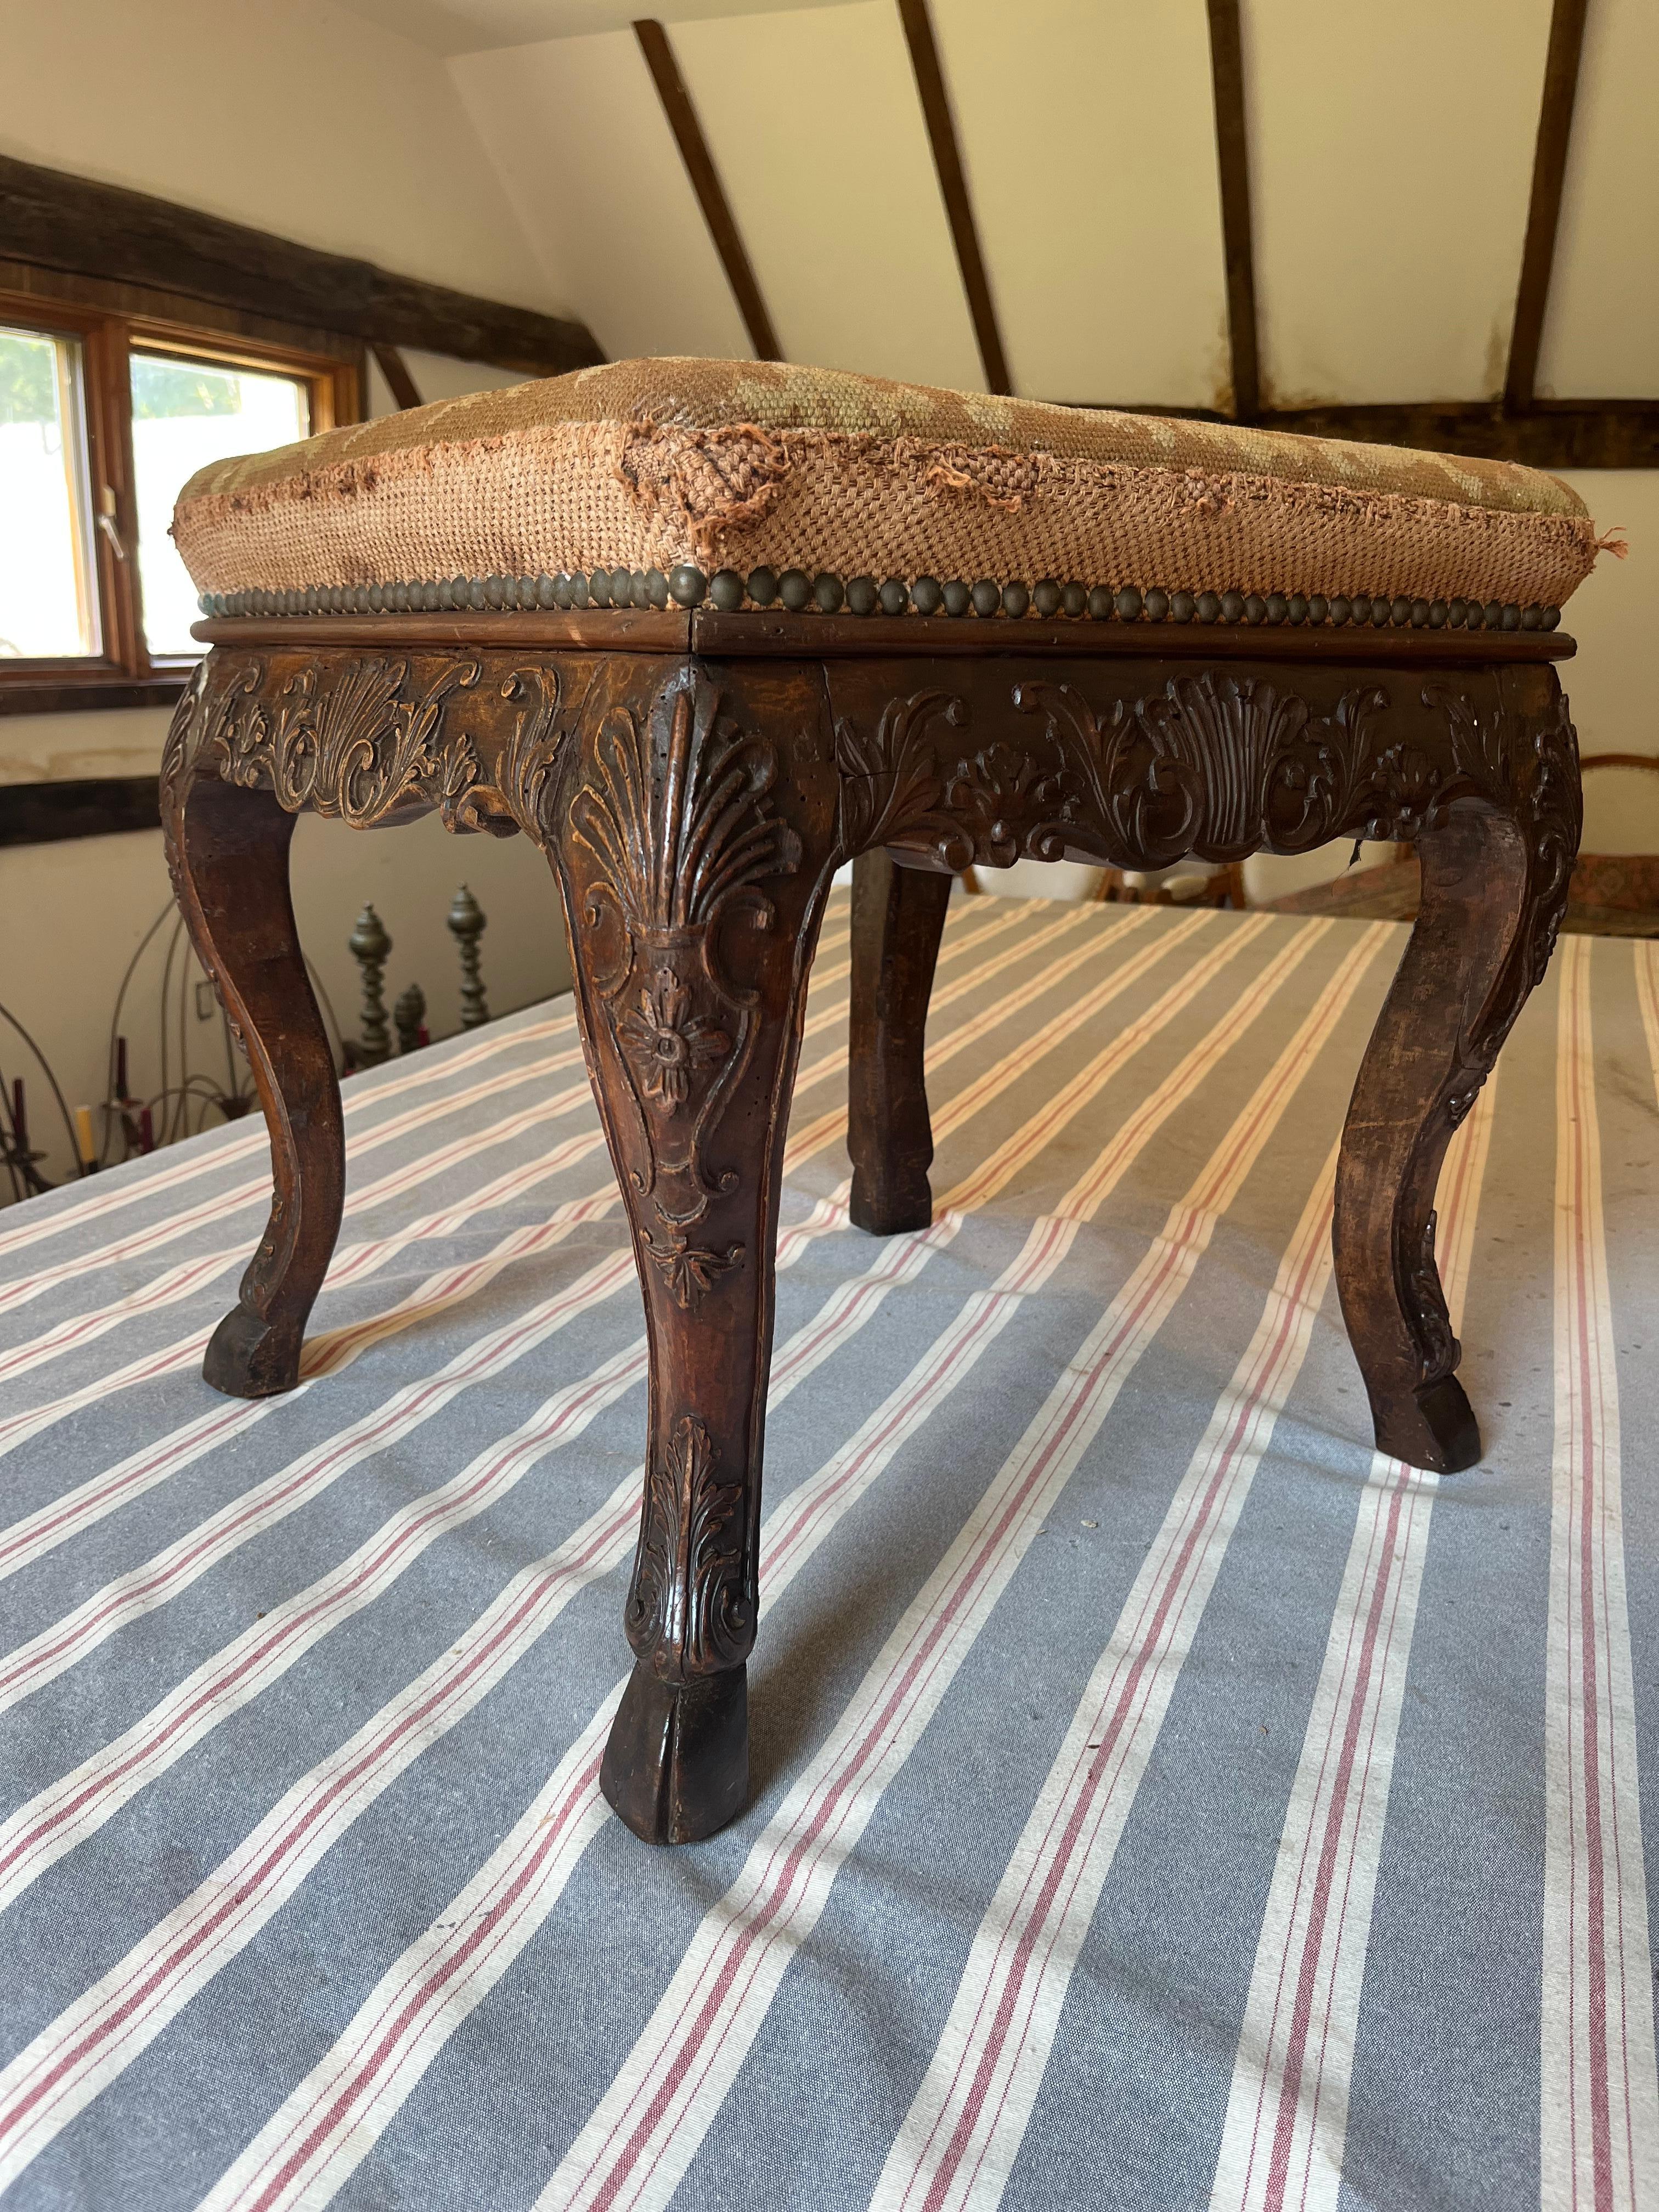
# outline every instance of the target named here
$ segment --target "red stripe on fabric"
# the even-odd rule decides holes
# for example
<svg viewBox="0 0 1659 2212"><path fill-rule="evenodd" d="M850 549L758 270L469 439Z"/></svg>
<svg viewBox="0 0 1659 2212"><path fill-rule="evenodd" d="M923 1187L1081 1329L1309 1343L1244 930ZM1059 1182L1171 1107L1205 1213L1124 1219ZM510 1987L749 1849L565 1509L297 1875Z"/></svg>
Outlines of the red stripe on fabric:
<svg viewBox="0 0 1659 2212"><path fill-rule="evenodd" d="M1361 1725L1398 1546L1402 1493L1396 1477L1382 1530L1381 1554L1366 1609L1357 1676L1349 1686L1346 1714L1318 1860L1292 2010L1291 2029L1280 2077L1278 2107L1267 2186L1266 2212L1283 2212L1291 2143L1312 2011L1314 1984L1321 1960L1324 1924L1329 1907L1344 1817L1354 1772Z"/></svg>
<svg viewBox="0 0 1659 2212"><path fill-rule="evenodd" d="M1571 1139L1573 1304L1579 1388L1578 1435L1581 1489L1579 1522L1580 1677L1585 1720L1582 1752L1585 1806L1589 1937L1589 2059L1590 2081L1592 2156L1595 2212L1612 2212L1613 2200L1606 1967L1607 1922L1601 1773L1599 1648L1606 1630L1605 1615L1596 1606L1595 1565L1595 1523L1598 1498L1597 1425L1592 1408L1591 1322L1588 1288L1592 1263L1585 1231L1591 1198L1583 1118L1595 1106L1584 1093L1579 996L1573 991L1569 1015L1574 1108Z"/></svg>
<svg viewBox="0 0 1659 2212"><path fill-rule="evenodd" d="M762 1878L772 1891L766 1903L737 1933L712 1991L700 2009L659 2089L594 2201L595 2212L607 2212L634 2163L685 2078L747 1954L781 1911L799 1875L807 1854L821 1836L829 1836L853 1789L936 1656L947 1632L975 1596L1021 1512L1025 1499L1080 1418L1084 1409L1081 1396L1071 1402L1060 1424L1033 1461L954 1585L951 1596L913 1651L838 1773L828 1785L806 1828L791 1844L775 1874L769 1868ZM1175 1267L1183 1248L1173 1243L1089 1371L1092 1379L1108 1364ZM678 2023L665 2041L678 2034Z"/></svg>
<svg viewBox="0 0 1659 2212"><path fill-rule="evenodd" d="M594 2201L595 2212L606 2212L685 2077L744 1957L781 1911L809 1847L831 1831L832 1821L915 1683L936 1653L946 1630L977 1589L1030 1493L1081 1417L1088 1399L1086 1389L1070 1401L1061 1422L1036 1455L975 1555L854 1751L824 1794L806 1830L793 1843L775 1875L770 1866L763 1872L762 1883L775 1885L769 1900L752 1919L746 1917L710 1996L701 2008L662 2083ZM1159 1267L1140 1285L1139 1295L1090 1369L1091 1386L1136 1327L1192 1241L1189 1235L1166 1243ZM1232 1139L1206 1177L1208 1191L1224 1188L1232 1162L1241 1157L1283 1084L1282 1074L1244 1130L1230 1132ZM1203 1219L1204 1206L1190 1201L1182 1208L1189 1219ZM661 2040L665 2045L679 2035L684 2013ZM590 2172L611 2153L608 2142L594 2158Z"/></svg>
<svg viewBox="0 0 1659 2212"><path fill-rule="evenodd" d="M1080 1835L1112 1759L1200 1541L1208 1532L1261 1398L1255 1393L1237 1407L1221 1456L1184 1533L1173 1565L1147 1592L1146 1603L1153 1607L1148 1629L1145 1604L1133 1632L1134 1654L1095 1756L1088 1765L1085 1784L1073 1802L1052 1863L1016 1943L1015 1954L963 2111L925 2202L925 2212L939 2212L972 2137L1038 1943L1072 1864ZM1317 1255L1312 1244L1296 1283L1296 1295L1287 1298L1267 1363L1268 1373L1280 1356ZM1000 1968L1000 1945L987 1984L995 1981ZM1048 1953L1057 1936L1061 1916L1055 1915ZM948 2109L955 2082L943 2108Z"/></svg>
<svg viewBox="0 0 1659 2212"><path fill-rule="evenodd" d="M461 1388L512 1354L511 1347L534 1339L547 1317L539 1314L478 1352L466 1368L434 1377L399 1405L384 1408L372 1424L334 1441L331 1449L276 1488L207 1531L144 1581L133 1582L114 1593L56 1644L34 1649L23 1666L0 1672L0 1696L82 1644L94 1641L93 1631L111 1620L118 1621L142 1607L141 1601L185 1577L185 1571L201 1559L210 1559L240 1528L258 1526L275 1507L313 1487L319 1476L403 1427L411 1416L454 1387Z"/></svg>
<svg viewBox="0 0 1659 2212"><path fill-rule="evenodd" d="M500 1458L479 1471L468 1488L403 1523L348 1583L331 1589L302 1610L275 1624L267 1635L248 1649L235 1666L219 1674L124 1759L101 1768L76 1796L58 1805L0 1858L1 1878L72 1816L118 1785L125 1774L141 1769L176 1735L185 1731L198 1713L222 1699L226 1692L278 1654L284 1644L302 1635L317 1620L345 1607L353 1594L371 1583L401 1551L406 1551L432 1522L448 1520L467 1498L489 1487L503 1462ZM571 1401L574 1410L609 1385L591 1377L587 1394Z"/></svg>

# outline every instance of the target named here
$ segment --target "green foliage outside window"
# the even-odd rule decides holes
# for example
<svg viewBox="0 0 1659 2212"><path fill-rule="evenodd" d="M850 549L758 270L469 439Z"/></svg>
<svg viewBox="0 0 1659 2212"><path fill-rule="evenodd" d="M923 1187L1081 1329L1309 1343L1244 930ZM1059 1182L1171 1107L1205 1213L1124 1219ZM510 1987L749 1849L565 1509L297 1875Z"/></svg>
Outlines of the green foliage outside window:
<svg viewBox="0 0 1659 2212"><path fill-rule="evenodd" d="M234 374L217 374L191 364L135 354L131 363L133 417L134 421L240 414L243 409L239 381Z"/></svg>
<svg viewBox="0 0 1659 2212"><path fill-rule="evenodd" d="M27 423L52 424L58 420L58 404L56 348L52 340L0 330L0 426Z"/></svg>

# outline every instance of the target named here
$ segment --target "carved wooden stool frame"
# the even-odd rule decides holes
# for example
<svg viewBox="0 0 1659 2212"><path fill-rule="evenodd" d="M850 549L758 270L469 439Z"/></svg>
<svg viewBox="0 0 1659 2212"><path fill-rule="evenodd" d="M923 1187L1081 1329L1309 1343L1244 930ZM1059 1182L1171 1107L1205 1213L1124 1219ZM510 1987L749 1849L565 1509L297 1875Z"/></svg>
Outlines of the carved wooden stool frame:
<svg viewBox="0 0 1659 2212"><path fill-rule="evenodd" d="M1477 636L1049 623L667 611L214 620L197 632L213 647L172 726L161 798L170 870L194 939L252 1065L272 1140L275 1189L269 1224L204 1369L215 1388L248 1397L289 1389L342 1215L344 1136L335 1071L296 936L286 875L294 815L305 808L365 828L437 811L451 830L528 835L549 857L566 906L584 1051L634 1235L650 1347L649 1432L641 1529L624 1618L636 1662L604 1758L605 1794L637 1834L660 1842L706 1837L742 1809L748 1789L746 1666L758 1619L757 1547L781 1164L813 945L833 874L854 860L851 1113L854 1220L880 1234L926 1224L932 1147L921 1065L926 1007L953 869L1066 856L1136 868L1308 849L1337 836L1413 839L1422 857L1422 908L1361 1066L1342 1141L1335 1212L1336 1279L1382 1450L1443 1472L1469 1466L1480 1449L1435 1263L1433 1196L1444 1149L1551 954L1579 836L1581 802L1575 739L1551 662L1573 650L1560 634Z"/></svg>

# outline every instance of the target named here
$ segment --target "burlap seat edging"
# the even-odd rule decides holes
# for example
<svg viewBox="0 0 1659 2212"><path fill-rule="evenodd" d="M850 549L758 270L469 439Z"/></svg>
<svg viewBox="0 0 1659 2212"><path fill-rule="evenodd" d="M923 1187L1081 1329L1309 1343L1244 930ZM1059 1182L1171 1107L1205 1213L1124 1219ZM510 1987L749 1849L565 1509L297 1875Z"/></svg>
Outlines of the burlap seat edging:
<svg viewBox="0 0 1659 2212"><path fill-rule="evenodd" d="M173 532L198 586L216 597L604 572L800 571L810 578L1066 582L1147 591L1560 605L1589 570L1598 546L1594 526L1571 488L1535 471L1336 444L1319 454L1323 480L1241 467L1222 470L841 429L632 419L525 421L484 436L446 435L489 418L483 406L461 402L410 412L393 441L383 423L354 427L293 448L203 471L179 497ZM1170 452L1222 451L1242 453L1254 438L1281 470L1322 443L1213 426L1098 415L1089 421L1145 448L1165 431L1181 433ZM617 364L477 400L568 410L580 381L669 364ZM1384 487L1388 479L1467 483L1474 501ZM1076 411L1003 402L1048 422Z"/></svg>

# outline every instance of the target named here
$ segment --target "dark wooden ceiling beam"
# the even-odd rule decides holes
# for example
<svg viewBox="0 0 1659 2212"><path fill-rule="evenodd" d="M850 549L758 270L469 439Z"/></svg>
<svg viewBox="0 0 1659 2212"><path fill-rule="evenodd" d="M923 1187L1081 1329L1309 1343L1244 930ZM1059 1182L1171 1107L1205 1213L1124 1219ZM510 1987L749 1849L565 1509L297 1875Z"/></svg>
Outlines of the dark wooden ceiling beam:
<svg viewBox="0 0 1659 2212"><path fill-rule="evenodd" d="M556 374L605 358L586 325L451 290L143 194L0 155L0 242L8 258L71 274L144 286L248 314L305 324L373 344L404 345L535 375Z"/></svg>
<svg viewBox="0 0 1659 2212"><path fill-rule="evenodd" d="M1509 460L1548 470L1650 468L1659 466L1659 403L1636 401L1536 402L1522 415L1495 406L1422 404L1265 410L1260 420L1266 428Z"/></svg>
<svg viewBox="0 0 1659 2212"><path fill-rule="evenodd" d="M1449 402L1335 405L1262 410L1256 419L1262 428L1513 461L1543 469L1642 469L1659 467L1659 400L1597 400L1594 401L1536 401L1522 414L1511 414L1498 404ZM1118 410L1225 422L1212 410L1134 407Z"/></svg>
<svg viewBox="0 0 1659 2212"><path fill-rule="evenodd" d="M369 349L392 394L397 407L401 412L417 408L424 403L402 353L394 346L375 343Z"/></svg>
<svg viewBox="0 0 1659 2212"><path fill-rule="evenodd" d="M1553 0L1526 230L1504 393L1504 406L1512 411L1524 410L1533 404L1540 350L1547 307L1589 0Z"/></svg>
<svg viewBox="0 0 1659 2212"><path fill-rule="evenodd" d="M898 0L898 9L909 53L931 150L988 391L1010 395L1013 388L969 197L955 125L927 0Z"/></svg>
<svg viewBox="0 0 1659 2212"><path fill-rule="evenodd" d="M1239 0L1207 0L1234 416L1243 422L1255 422L1261 408L1260 362Z"/></svg>
<svg viewBox="0 0 1659 2212"><path fill-rule="evenodd" d="M636 37L713 243L733 295L755 354L761 360L782 360L784 356L709 147L664 26L655 19L640 19L633 23Z"/></svg>

